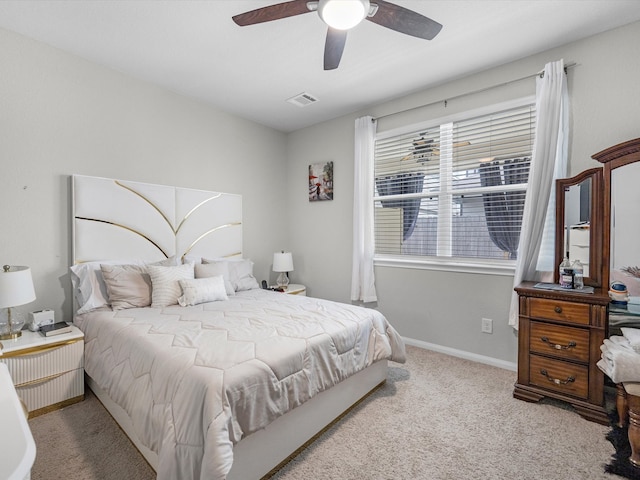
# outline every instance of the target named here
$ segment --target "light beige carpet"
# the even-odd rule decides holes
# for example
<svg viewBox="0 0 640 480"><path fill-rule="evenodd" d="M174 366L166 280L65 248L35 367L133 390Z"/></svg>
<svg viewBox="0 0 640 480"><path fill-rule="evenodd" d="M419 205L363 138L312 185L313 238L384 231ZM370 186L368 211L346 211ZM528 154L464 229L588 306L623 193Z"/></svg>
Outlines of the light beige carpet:
<svg viewBox="0 0 640 480"><path fill-rule="evenodd" d="M408 346L408 362L403 365L391 363L388 381L276 474L273 480L394 479L443 479L617 480L622 477L604 473L603 467L615 450L604 437L609 428L585 420L564 405L556 402L529 403L511 398L516 373ZM85 402L29 420L38 449L32 480L74 479L91 480L153 479L155 475L90 391Z"/></svg>

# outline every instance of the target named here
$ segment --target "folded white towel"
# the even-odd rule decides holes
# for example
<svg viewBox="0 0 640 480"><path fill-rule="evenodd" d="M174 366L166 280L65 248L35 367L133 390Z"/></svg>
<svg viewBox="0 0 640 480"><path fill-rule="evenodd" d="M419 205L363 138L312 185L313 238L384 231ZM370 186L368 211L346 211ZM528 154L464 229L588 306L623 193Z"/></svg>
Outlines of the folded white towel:
<svg viewBox="0 0 640 480"><path fill-rule="evenodd" d="M602 357L605 358L613 359L613 355L619 350L623 352L632 353L636 353L631 347L628 341L625 337L621 336L613 336L604 339L603 343L600 347L602 353Z"/></svg>
<svg viewBox="0 0 640 480"><path fill-rule="evenodd" d="M612 344L616 347L620 347L632 350L631 344L630 344L628 339L624 336L614 335L604 339L604 343L607 344Z"/></svg>
<svg viewBox="0 0 640 480"><path fill-rule="evenodd" d="M640 353L640 329L627 327L622 327L621 330L624 337L628 340L631 347L638 353Z"/></svg>
<svg viewBox="0 0 640 480"><path fill-rule="evenodd" d="M601 345L602 357L596 364L605 374L609 376L614 383L629 382L640 382L640 355L630 348L627 341L620 343L620 340L610 336L610 339L605 339L602 347Z"/></svg>
<svg viewBox="0 0 640 480"><path fill-rule="evenodd" d="M614 377L613 372L612 364L603 358L601 358L597 363L598 368L614 382L617 383L620 383L615 381L613 378Z"/></svg>

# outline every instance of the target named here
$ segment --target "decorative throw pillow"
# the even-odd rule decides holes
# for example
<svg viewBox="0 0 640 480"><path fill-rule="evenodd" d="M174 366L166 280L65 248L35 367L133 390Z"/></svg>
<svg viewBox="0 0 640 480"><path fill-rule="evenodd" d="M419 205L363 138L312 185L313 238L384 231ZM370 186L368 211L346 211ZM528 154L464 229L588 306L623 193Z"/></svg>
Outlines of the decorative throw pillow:
<svg viewBox="0 0 640 480"><path fill-rule="evenodd" d="M117 310L130 308L145 307L151 305L151 294L152 288L150 276L147 271L147 267L142 265L103 265L100 266L107 289L109 302L113 310Z"/></svg>
<svg viewBox="0 0 640 480"><path fill-rule="evenodd" d="M145 262L134 259L126 260L107 260L92 262L86 262L77 264L70 267L72 283L76 300L79 307L77 311L78 314L85 313L92 310L108 306L109 304L109 296L104 278L101 269L101 264L116 265L128 264L137 265L145 265ZM178 265L179 260L175 255L166 259L151 264L153 265Z"/></svg>
<svg viewBox="0 0 640 480"><path fill-rule="evenodd" d="M183 293L178 299L178 303L182 306L189 306L207 302L222 301L228 299L225 289L224 281L222 275L212 277L186 280L178 280Z"/></svg>
<svg viewBox="0 0 640 480"><path fill-rule="evenodd" d="M151 279L152 286L151 307L162 307L177 304L182 291L179 280L194 279L194 265L190 263L182 265L169 267L149 265L147 268Z"/></svg>
<svg viewBox="0 0 640 480"><path fill-rule="evenodd" d="M248 259L217 259L217 260L202 258L202 264L213 264L226 263L229 270L229 280L231 284L236 292L240 291L260 288L257 281L253 275L253 262Z"/></svg>
<svg viewBox="0 0 640 480"><path fill-rule="evenodd" d="M194 269L196 279L218 276L222 276L227 296L228 295L235 295L235 290L230 281L230 276L227 262L215 262L217 263L203 264L195 264Z"/></svg>

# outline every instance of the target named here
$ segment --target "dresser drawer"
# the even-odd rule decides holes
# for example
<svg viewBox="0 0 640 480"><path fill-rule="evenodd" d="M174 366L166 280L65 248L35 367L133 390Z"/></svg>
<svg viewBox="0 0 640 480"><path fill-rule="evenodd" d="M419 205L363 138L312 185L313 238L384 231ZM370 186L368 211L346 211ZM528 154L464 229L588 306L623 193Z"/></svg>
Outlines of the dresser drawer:
<svg viewBox="0 0 640 480"><path fill-rule="evenodd" d="M16 385L16 391L26 406L30 414L30 418L44 412L37 412L41 409L48 411L65 402L71 403L67 401L82 399L84 395L84 369L78 369L42 378L29 382Z"/></svg>
<svg viewBox="0 0 640 480"><path fill-rule="evenodd" d="M571 327L567 326L551 324L541 322L531 321L530 328L530 343L529 348L530 352L551 355L560 358L573 360L588 363L589 359L589 329Z"/></svg>
<svg viewBox="0 0 640 480"><path fill-rule="evenodd" d="M585 325L590 325L590 307L588 304L549 299L529 298L529 305L530 309L529 316L532 317L567 322Z"/></svg>
<svg viewBox="0 0 640 480"><path fill-rule="evenodd" d="M82 338L59 344L47 345L13 352L5 357L0 357L0 361L6 363L15 386L54 376L59 374L84 368L84 343Z"/></svg>
<svg viewBox="0 0 640 480"><path fill-rule="evenodd" d="M588 367L563 361L546 358L531 354L530 359L529 375L531 384L542 388L585 399L588 397Z"/></svg>

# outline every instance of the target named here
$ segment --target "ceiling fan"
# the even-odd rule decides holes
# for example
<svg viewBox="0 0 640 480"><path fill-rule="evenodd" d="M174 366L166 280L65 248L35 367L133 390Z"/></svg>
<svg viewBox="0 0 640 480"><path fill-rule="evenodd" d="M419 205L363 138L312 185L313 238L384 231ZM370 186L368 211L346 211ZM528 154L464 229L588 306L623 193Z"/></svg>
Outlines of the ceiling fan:
<svg viewBox="0 0 640 480"><path fill-rule="evenodd" d="M300 0L291 0L239 14L232 17L233 21L240 26L246 26L280 19L312 12L317 12L322 20L328 25L324 54L324 70L332 70L338 67L344 50L348 30L356 26L364 19L398 32L424 39L431 40L440 32L442 25L429 18L400 6L383 0L320 0L316 1Z"/></svg>

